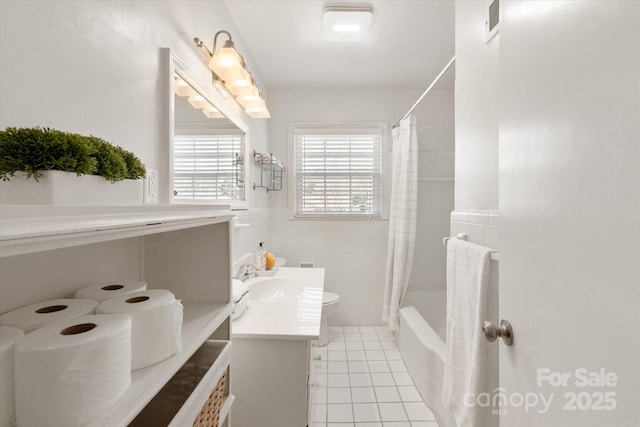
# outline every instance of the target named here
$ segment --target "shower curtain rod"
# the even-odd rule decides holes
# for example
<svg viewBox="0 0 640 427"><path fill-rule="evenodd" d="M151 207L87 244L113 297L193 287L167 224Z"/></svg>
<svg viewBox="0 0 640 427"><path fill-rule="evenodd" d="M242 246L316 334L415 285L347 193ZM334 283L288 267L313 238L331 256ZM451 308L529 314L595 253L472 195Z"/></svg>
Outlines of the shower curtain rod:
<svg viewBox="0 0 640 427"><path fill-rule="evenodd" d="M399 126L400 122L409 116L415 109L420 103L423 99L431 90L437 83L455 61L455 54L447 64L433 81L409 110L392 128Z"/></svg>

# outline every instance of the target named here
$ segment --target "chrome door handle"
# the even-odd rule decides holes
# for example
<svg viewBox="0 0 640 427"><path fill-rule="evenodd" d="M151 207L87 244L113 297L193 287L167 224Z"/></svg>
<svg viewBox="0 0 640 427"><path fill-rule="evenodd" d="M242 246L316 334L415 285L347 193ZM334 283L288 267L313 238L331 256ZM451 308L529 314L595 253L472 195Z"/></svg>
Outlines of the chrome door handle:
<svg viewBox="0 0 640 427"><path fill-rule="evenodd" d="M483 326L483 330L485 338L490 342L495 341L498 337L502 338L505 345L509 346L513 346L513 332L511 324L506 320L502 319L497 327L493 322L485 321Z"/></svg>

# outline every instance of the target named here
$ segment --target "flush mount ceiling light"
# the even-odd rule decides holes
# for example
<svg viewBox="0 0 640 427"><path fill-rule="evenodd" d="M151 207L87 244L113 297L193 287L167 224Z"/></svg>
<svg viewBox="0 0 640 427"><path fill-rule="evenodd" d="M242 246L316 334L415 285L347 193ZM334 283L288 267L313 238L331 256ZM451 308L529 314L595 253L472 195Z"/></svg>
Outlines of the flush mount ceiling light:
<svg viewBox="0 0 640 427"><path fill-rule="evenodd" d="M214 37L213 50L209 51L202 41L198 38L194 38L195 45L204 50L210 58L208 65L213 74L213 84L226 98L226 93L231 93L239 104L243 107L248 115L255 118L269 118L270 116L263 97L255 82L253 77L246 67L243 57L236 50L231 36L229 32L222 30L216 33ZM228 38L222 47L218 49L217 40L220 34L225 34Z"/></svg>
<svg viewBox="0 0 640 427"><path fill-rule="evenodd" d="M372 8L369 6L327 6L323 12L323 39L330 41L361 41L366 39L368 34L372 18Z"/></svg>

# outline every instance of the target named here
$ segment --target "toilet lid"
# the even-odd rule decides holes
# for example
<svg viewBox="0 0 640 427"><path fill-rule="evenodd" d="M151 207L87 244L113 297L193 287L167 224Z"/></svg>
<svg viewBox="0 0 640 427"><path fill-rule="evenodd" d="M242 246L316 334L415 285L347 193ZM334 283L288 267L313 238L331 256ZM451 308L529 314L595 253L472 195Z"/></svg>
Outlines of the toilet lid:
<svg viewBox="0 0 640 427"><path fill-rule="evenodd" d="M335 303L339 301L340 297L339 295L331 292L323 292L323 305L331 304Z"/></svg>

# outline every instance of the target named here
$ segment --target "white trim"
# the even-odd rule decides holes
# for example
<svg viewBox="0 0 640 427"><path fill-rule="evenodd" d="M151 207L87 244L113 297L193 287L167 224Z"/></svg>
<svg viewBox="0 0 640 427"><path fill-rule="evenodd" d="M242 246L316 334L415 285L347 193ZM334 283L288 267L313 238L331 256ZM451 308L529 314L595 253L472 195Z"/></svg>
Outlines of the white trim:
<svg viewBox="0 0 640 427"><path fill-rule="evenodd" d="M419 177L418 180L420 182L426 181L441 182L454 182L454 178L446 177Z"/></svg>
<svg viewBox="0 0 640 427"><path fill-rule="evenodd" d="M248 125L241 116L237 114L232 107L233 100L226 99L216 90L212 86L203 84L169 48L162 48L164 58L167 65L167 74L165 79L167 102L169 113L167 119L167 136L168 142L166 163L166 169L163 173L163 179L166 184L168 194L164 195L169 204L195 204L230 205L232 209L248 209L250 192L246 189L249 181L249 169L245 162L244 177L244 201L190 200L183 200L173 197L173 144L175 107L172 81L174 72L197 91L244 133L244 158L249 159L250 134Z"/></svg>
<svg viewBox="0 0 640 427"><path fill-rule="evenodd" d="M390 182L389 166L391 149L388 122L337 122L332 123L312 122L293 122L288 124L288 162L292 167L288 176L288 211L290 220L354 220L361 221L388 220L388 197ZM296 132L301 130L305 133L314 132L331 135L368 133L374 130L380 133L380 190L380 215L324 215L320 216L312 215L296 215L296 183L295 179L296 151Z"/></svg>

